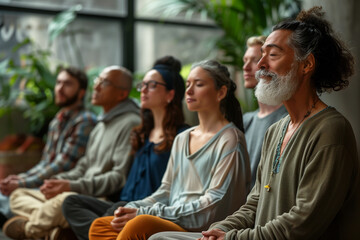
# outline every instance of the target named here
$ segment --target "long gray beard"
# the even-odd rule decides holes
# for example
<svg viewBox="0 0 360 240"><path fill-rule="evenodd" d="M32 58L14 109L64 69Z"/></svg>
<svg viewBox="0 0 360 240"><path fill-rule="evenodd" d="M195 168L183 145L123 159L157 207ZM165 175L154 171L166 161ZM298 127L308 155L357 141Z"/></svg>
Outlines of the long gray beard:
<svg viewBox="0 0 360 240"><path fill-rule="evenodd" d="M255 95L259 102L269 105L276 106L289 99L290 99L297 89L299 84L297 80L294 77L297 70L297 66L296 68L292 68L290 72L283 76L280 76L272 72L264 70L258 70L256 73L256 78L259 82L255 88ZM270 81L263 79L264 76L272 77Z"/></svg>

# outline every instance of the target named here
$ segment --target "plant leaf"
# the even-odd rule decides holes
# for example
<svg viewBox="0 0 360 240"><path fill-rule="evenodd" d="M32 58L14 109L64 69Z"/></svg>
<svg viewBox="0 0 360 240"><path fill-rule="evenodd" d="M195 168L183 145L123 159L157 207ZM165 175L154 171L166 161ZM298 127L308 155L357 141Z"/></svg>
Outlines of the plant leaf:
<svg viewBox="0 0 360 240"><path fill-rule="evenodd" d="M49 44L50 46L53 42L66 28L76 17L76 12L80 11L82 9L82 5L78 5L74 6L67 10L57 15L50 23L48 29L49 40Z"/></svg>

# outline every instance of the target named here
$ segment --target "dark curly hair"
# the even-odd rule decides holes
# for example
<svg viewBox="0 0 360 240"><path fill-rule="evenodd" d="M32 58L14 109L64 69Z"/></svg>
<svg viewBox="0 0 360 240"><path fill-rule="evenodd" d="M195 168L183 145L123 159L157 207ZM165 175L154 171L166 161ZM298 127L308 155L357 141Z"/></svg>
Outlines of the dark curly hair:
<svg viewBox="0 0 360 240"><path fill-rule="evenodd" d="M182 100L184 96L185 90L184 80L180 75L181 65L180 61L175 58L171 56L166 56L156 60L153 66L161 64L167 66L173 73L172 78L173 76L173 87L175 91L174 97L172 101L166 106L166 115L163 121L164 140L154 148L155 152L161 152L170 150L178 129L185 126L184 119L184 115L182 109ZM142 147L145 141L145 138L149 137L150 133L154 126L154 121L153 116L151 110L147 109L141 109L141 115L142 121L141 125L133 129L131 134L132 154L133 154Z"/></svg>
<svg viewBox="0 0 360 240"><path fill-rule="evenodd" d="M321 7L316 6L306 11L301 11L295 20L286 20L274 26L273 31L283 29L293 31L289 39L289 45L295 50L295 56L298 61L304 60L308 55L312 53L315 59L315 70L311 78L316 91L320 94L324 92L338 91L348 86L349 82L348 80L354 73L354 58L350 51L340 39L335 35L329 22L324 19L324 13Z"/></svg>
<svg viewBox="0 0 360 240"><path fill-rule="evenodd" d="M192 64L192 68L200 67L208 72L211 77L214 81L216 89L220 89L224 84L227 88L227 94L224 99L221 100L220 105L220 110L224 115L227 120L234 123L243 133L244 131L242 115L241 107L239 102L235 96L235 91L237 87L234 81L230 78L230 74L227 67L214 60L207 60Z"/></svg>

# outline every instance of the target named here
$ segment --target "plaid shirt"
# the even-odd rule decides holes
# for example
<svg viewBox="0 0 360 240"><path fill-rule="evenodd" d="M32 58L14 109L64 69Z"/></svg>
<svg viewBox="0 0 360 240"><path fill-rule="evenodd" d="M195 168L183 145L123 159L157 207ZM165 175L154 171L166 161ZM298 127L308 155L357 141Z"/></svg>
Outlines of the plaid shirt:
<svg viewBox="0 0 360 240"><path fill-rule="evenodd" d="M74 167L78 159L85 154L86 146L90 133L96 123L96 116L93 114L85 110L83 105L81 104L72 109L60 110L50 124L45 147L42 156L41 161L36 165L25 173L20 174L19 187L35 188L43 184L43 180L48 178L60 172L67 171Z"/></svg>

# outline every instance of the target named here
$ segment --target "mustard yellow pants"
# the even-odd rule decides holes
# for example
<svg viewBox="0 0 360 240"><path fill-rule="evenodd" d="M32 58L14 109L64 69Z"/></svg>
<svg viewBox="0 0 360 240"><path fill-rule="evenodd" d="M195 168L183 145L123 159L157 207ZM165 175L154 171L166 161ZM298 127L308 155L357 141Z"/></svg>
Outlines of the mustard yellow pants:
<svg viewBox="0 0 360 240"><path fill-rule="evenodd" d="M152 235L159 232L168 231L178 231L187 232L183 228L176 224L170 221L155 216L149 215L138 215L127 223L123 229L120 233L114 230L110 224L114 217L112 216L97 218L92 224L89 231L89 240L143 240L148 239Z"/></svg>

